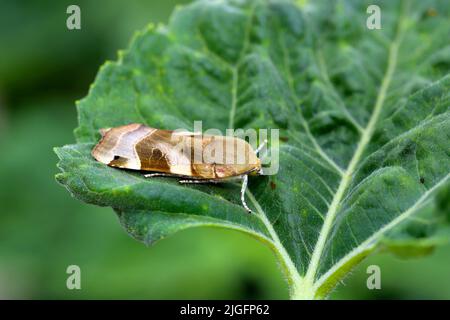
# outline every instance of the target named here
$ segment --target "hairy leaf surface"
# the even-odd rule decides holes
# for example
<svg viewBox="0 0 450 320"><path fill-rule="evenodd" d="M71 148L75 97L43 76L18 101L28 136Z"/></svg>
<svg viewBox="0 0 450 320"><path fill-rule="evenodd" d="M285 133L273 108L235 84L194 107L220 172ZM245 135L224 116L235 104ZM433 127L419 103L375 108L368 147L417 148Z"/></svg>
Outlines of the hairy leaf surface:
<svg viewBox="0 0 450 320"><path fill-rule="evenodd" d="M449 239L450 105L450 23L449 4L443 1L376 1L382 12L382 30L370 30L366 27L367 7L374 1L315 1L299 4L282 1L230 1L200 1L175 11L167 27L150 27L135 36L128 50L121 52L118 62L107 62L101 69L87 97L78 103L79 125L75 132L77 144L56 149L62 172L56 177L74 196L86 202L114 208L129 234L146 243L152 243L182 229L201 226L223 227L245 232L269 245L278 257L291 287L293 298L323 298L354 265L374 250L384 248L405 256L428 253L433 246ZM181 185L173 178L144 178L140 173L115 169L94 161L89 152L100 137L97 129L138 122L157 128L191 130L195 120L203 120L203 129L250 128L281 129L279 171L276 175L251 178L246 197L255 214L248 215L240 204L238 184L206 185Z"/></svg>

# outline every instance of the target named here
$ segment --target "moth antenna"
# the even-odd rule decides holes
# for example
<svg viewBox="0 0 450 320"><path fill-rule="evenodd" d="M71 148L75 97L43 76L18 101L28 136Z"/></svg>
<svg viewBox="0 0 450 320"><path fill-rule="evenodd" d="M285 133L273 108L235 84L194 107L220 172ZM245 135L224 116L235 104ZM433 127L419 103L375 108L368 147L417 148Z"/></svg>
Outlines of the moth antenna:
<svg viewBox="0 0 450 320"><path fill-rule="evenodd" d="M252 211L247 205L245 199L245 192L247 188L248 180L248 175L244 175L242 178L241 196L241 201L243 206L247 211L249 214L253 212Z"/></svg>
<svg viewBox="0 0 450 320"><path fill-rule="evenodd" d="M255 152L257 154L261 151L268 142L267 138L266 140L265 138L264 140L258 147Z"/></svg>

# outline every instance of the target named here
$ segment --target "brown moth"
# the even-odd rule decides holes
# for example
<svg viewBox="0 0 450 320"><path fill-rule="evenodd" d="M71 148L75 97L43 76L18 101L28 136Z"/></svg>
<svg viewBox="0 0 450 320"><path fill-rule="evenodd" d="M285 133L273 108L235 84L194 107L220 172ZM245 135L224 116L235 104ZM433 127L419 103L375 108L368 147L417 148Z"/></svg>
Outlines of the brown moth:
<svg viewBox="0 0 450 320"><path fill-rule="evenodd" d="M245 201L245 192L247 187L248 175L255 175L262 174L261 162L257 155L264 145L266 141L255 151L245 140L239 138L226 136L206 135L199 133L173 131L151 128L141 124L136 123L113 128L101 129L102 138L92 151L92 156L98 161L112 167L152 172L144 177L167 176L182 178L179 183L214 183L225 182L235 179L242 179L241 196L242 204L247 211L251 212Z"/></svg>

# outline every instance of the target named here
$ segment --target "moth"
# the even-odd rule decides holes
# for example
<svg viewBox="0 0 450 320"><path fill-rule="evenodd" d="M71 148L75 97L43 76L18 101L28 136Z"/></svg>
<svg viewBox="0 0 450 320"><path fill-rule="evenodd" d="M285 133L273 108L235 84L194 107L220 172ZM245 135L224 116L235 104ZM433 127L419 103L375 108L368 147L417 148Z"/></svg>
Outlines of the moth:
<svg viewBox="0 0 450 320"><path fill-rule="evenodd" d="M126 169L137 170L147 172L143 177L150 178L159 176L178 177L181 184L196 183L218 183L238 180L242 181L240 197L243 207L251 214L251 210L245 202L245 192L247 188L249 175L262 175L262 166L258 154L267 142L266 139L255 151L245 140L235 137L226 136L208 135L183 131L172 131L153 128L137 123L111 128L101 129L102 138L92 150L92 156L98 161L112 167Z"/></svg>

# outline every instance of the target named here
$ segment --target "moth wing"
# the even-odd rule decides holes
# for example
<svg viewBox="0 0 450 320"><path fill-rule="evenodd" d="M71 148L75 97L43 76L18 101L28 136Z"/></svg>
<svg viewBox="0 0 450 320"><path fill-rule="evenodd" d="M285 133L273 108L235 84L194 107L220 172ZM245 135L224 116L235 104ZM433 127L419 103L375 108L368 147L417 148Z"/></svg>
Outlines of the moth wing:
<svg viewBox="0 0 450 320"><path fill-rule="evenodd" d="M92 156L98 161L111 166L123 168L139 170L140 169L140 165L138 157L134 149L134 143L156 129L149 128L140 124L131 124L103 130L102 133L102 138L92 151Z"/></svg>
<svg viewBox="0 0 450 320"><path fill-rule="evenodd" d="M200 135L196 135L189 137L190 142L191 146L191 158L192 164L191 169L194 176L199 178L212 179L216 178L214 167L214 163L208 163L204 161L204 151L206 146L210 143L214 136Z"/></svg>
<svg viewBox="0 0 450 320"><path fill-rule="evenodd" d="M175 134L171 131L165 130L158 130L147 136L140 142L136 144L136 150L141 162L141 170L169 173L176 175L191 176L191 161L189 155L188 141L184 135Z"/></svg>
<svg viewBox="0 0 450 320"><path fill-rule="evenodd" d="M202 140L194 145L193 150L196 155L202 155L194 158L192 167L194 172L204 178L223 178L237 176L256 169L260 167L260 162L251 146L244 140L238 138L225 136L203 136ZM199 139L194 137L193 140Z"/></svg>

